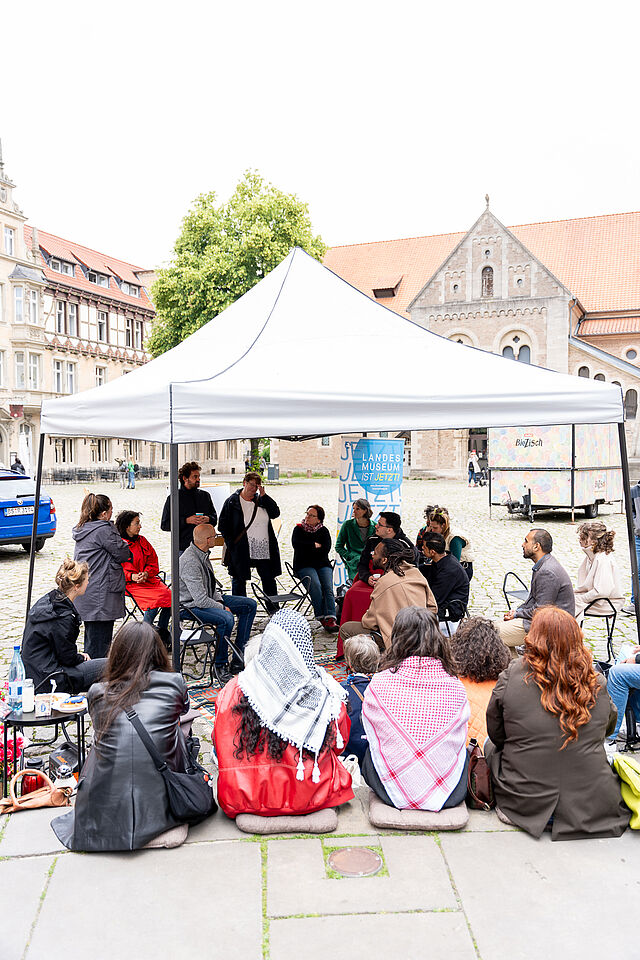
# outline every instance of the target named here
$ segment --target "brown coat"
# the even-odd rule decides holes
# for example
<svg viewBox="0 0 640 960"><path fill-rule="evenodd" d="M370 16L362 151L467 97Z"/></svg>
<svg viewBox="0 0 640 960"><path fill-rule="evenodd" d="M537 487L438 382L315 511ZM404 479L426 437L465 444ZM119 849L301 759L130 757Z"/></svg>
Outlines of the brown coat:
<svg viewBox="0 0 640 960"><path fill-rule="evenodd" d="M401 609L410 606L427 607L437 618L437 604L428 583L415 566L403 563L404 576L400 576L390 571L382 575L376 583L371 595L370 605L362 619L363 628L367 630L377 630L382 636L385 648L389 648L392 628L397 614Z"/></svg>
<svg viewBox="0 0 640 960"><path fill-rule="evenodd" d="M597 677L601 688L593 708L589 722L579 728L578 738L561 750L565 737L561 730L558 718L542 707L540 690L533 680L524 682L529 670L522 658L514 661L499 677L487 709L487 729L492 742L485 750L494 782L497 806L518 826L537 837L541 835L548 821L553 815L552 840L620 836L628 825L630 813L622 801L618 779L608 763L603 745L604 738L613 731L617 714L607 692L604 677Z"/></svg>

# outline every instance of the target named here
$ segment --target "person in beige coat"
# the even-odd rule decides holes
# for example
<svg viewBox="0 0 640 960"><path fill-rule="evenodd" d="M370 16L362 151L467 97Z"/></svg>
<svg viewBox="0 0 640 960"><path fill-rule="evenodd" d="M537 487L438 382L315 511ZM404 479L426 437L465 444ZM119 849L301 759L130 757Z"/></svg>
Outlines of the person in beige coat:
<svg viewBox="0 0 640 960"><path fill-rule="evenodd" d="M538 838L548 828L553 840L617 837L626 829L631 813L622 801L619 780L607 762L603 739L613 731L617 712L608 694L604 676L595 672L590 654L574 617L557 607L549 606L537 609L525 639L525 653L500 674L487 709L487 728L490 740L485 745L485 754L492 774L498 815Z"/></svg>
<svg viewBox="0 0 640 960"><path fill-rule="evenodd" d="M624 602L620 572L615 560L612 556L615 531L608 530L602 521L589 521L581 524L578 530L578 538L585 555L578 571L576 585L574 589L575 601L575 615L578 623L582 624L585 608L594 601L600 601L604 598L608 599L616 610L620 610ZM588 612L603 615L612 615L611 605L605 602L595 602Z"/></svg>
<svg viewBox="0 0 640 960"><path fill-rule="evenodd" d="M430 610L437 616L437 603L429 585L417 568L413 564L413 554L402 541L391 539L381 540L376 546L373 555L374 567L385 571L379 577L371 595L370 605L361 621L350 621L341 625L340 632L343 641L349 637L363 633L370 633L382 649L389 649L392 629L397 614L401 609L412 606L425 607Z"/></svg>

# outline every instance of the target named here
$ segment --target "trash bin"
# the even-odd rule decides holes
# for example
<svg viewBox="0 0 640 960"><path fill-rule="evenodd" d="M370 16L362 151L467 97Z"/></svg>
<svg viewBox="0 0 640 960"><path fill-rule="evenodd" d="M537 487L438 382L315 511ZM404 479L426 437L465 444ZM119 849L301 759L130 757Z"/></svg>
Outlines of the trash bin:
<svg viewBox="0 0 640 960"><path fill-rule="evenodd" d="M270 481L279 480L279 464L269 463L267 466L267 480Z"/></svg>

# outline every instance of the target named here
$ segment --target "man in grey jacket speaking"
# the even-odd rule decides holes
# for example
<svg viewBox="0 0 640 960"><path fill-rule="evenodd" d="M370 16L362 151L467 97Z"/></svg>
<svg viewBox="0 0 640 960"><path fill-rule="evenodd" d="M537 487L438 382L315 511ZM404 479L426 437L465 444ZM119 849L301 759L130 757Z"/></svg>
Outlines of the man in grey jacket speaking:
<svg viewBox="0 0 640 960"><path fill-rule="evenodd" d="M215 541L215 529L209 524L194 526L193 541L180 556L180 603L195 613L203 621L217 627L219 641L215 661L220 682L224 684L236 673L243 669L243 663L234 658L229 666L227 641L231 635L234 624L234 614L238 618L236 645L239 650L243 650L249 638L257 607L256 601L250 598L224 594L216 580L209 556L209 552Z"/></svg>
<svg viewBox="0 0 640 960"><path fill-rule="evenodd" d="M568 573L551 554L553 543L551 534L544 529L534 528L527 534L523 543L523 556L534 563L529 595L521 606L504 614L503 620L495 623L503 641L515 656L515 647L524 643L535 610L540 607L550 605L556 606L575 616L575 601L573 587Z"/></svg>

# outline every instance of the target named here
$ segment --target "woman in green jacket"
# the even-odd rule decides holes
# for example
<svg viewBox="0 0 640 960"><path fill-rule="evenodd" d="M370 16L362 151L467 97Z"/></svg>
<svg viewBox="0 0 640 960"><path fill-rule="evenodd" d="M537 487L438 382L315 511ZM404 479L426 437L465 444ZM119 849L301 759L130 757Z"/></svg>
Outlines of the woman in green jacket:
<svg viewBox="0 0 640 960"><path fill-rule="evenodd" d="M373 510L368 501L362 498L355 501L353 505L353 519L346 520L341 527L336 542L336 551L343 561L350 581L355 578L361 554L367 539L375 534L375 525L371 520Z"/></svg>

